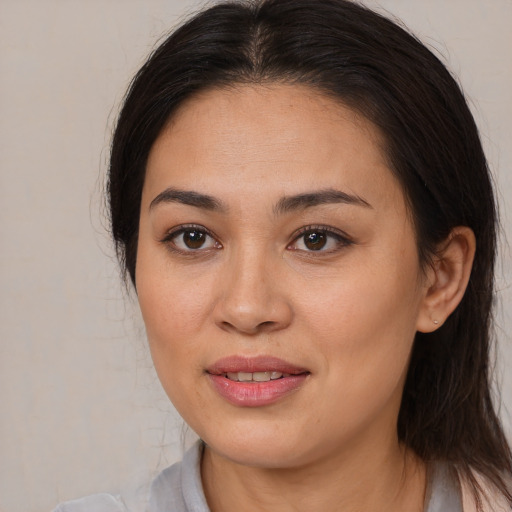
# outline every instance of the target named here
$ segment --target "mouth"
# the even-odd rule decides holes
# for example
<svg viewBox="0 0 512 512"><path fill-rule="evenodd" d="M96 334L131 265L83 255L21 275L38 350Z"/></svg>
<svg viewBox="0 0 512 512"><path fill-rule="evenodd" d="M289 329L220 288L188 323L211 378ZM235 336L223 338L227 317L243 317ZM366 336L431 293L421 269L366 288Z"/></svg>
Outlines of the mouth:
<svg viewBox="0 0 512 512"><path fill-rule="evenodd" d="M265 371L261 372L229 372L220 375L232 381L239 382L268 382L272 380L276 380L286 378L291 376L293 374L284 373L276 371Z"/></svg>
<svg viewBox="0 0 512 512"><path fill-rule="evenodd" d="M260 407L272 404L299 390L307 381L310 371L274 357L264 356L249 358L241 356L232 356L218 361L205 371L215 391L224 399L233 405L241 407Z"/></svg>
<svg viewBox="0 0 512 512"><path fill-rule="evenodd" d="M248 357L235 355L223 358L217 361L206 369L206 372L213 375L222 375L231 380L246 381L261 381L276 380L285 376L296 375L310 372L307 369L273 356L264 356Z"/></svg>

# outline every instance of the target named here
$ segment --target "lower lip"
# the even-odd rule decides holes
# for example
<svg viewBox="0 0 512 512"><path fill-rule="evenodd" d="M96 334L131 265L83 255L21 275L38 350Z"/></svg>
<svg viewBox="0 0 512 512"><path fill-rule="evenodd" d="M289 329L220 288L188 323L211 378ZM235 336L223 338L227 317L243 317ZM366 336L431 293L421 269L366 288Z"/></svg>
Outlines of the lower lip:
<svg viewBox="0 0 512 512"><path fill-rule="evenodd" d="M231 380L221 375L208 374L209 378L218 394L232 404L241 407L259 407L272 404L276 402L297 390L302 386L309 374L304 374L294 375L264 382L241 382Z"/></svg>

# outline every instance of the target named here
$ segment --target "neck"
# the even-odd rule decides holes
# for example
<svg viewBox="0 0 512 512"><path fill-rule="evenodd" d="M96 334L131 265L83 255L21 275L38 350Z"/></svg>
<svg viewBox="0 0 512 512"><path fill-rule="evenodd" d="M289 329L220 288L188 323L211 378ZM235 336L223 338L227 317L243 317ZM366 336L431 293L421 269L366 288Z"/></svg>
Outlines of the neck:
<svg viewBox="0 0 512 512"><path fill-rule="evenodd" d="M212 451L206 446L201 467L204 490L211 512L257 511L262 512L300 512L304 511L313 512L422 512L425 497L426 477L425 465L410 451L399 445L396 440L385 449L375 450L373 446L364 450L354 449L335 456L329 456L310 464L291 468L262 468L245 466L232 461Z"/></svg>

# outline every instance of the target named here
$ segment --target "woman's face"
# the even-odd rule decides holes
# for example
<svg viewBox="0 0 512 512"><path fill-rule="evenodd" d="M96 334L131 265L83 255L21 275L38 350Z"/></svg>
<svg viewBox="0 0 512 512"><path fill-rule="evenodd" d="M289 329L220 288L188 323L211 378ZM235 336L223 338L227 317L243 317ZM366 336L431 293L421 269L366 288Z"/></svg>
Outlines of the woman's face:
<svg viewBox="0 0 512 512"><path fill-rule="evenodd" d="M142 199L136 273L136 286L154 363L163 387L182 416L214 452L237 463L266 467L291 467L327 457L345 455L350 451L396 444L396 422L410 353L427 288L419 263L414 233L401 188L388 167L377 128L344 106L301 85L248 86L204 92L184 104L158 138L150 152Z"/></svg>

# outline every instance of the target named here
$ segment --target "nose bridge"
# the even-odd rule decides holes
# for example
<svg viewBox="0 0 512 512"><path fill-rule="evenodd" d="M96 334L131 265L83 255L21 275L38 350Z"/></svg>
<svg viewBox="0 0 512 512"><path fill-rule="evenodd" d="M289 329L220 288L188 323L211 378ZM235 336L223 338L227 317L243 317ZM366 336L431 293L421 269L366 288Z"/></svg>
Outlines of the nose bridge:
<svg viewBox="0 0 512 512"><path fill-rule="evenodd" d="M233 250L225 263L226 267L217 311L217 322L224 328L232 329L242 332L252 334L262 331L268 331L284 328L291 321L291 308L277 280L277 274L279 273L277 257L262 243L248 243Z"/></svg>

